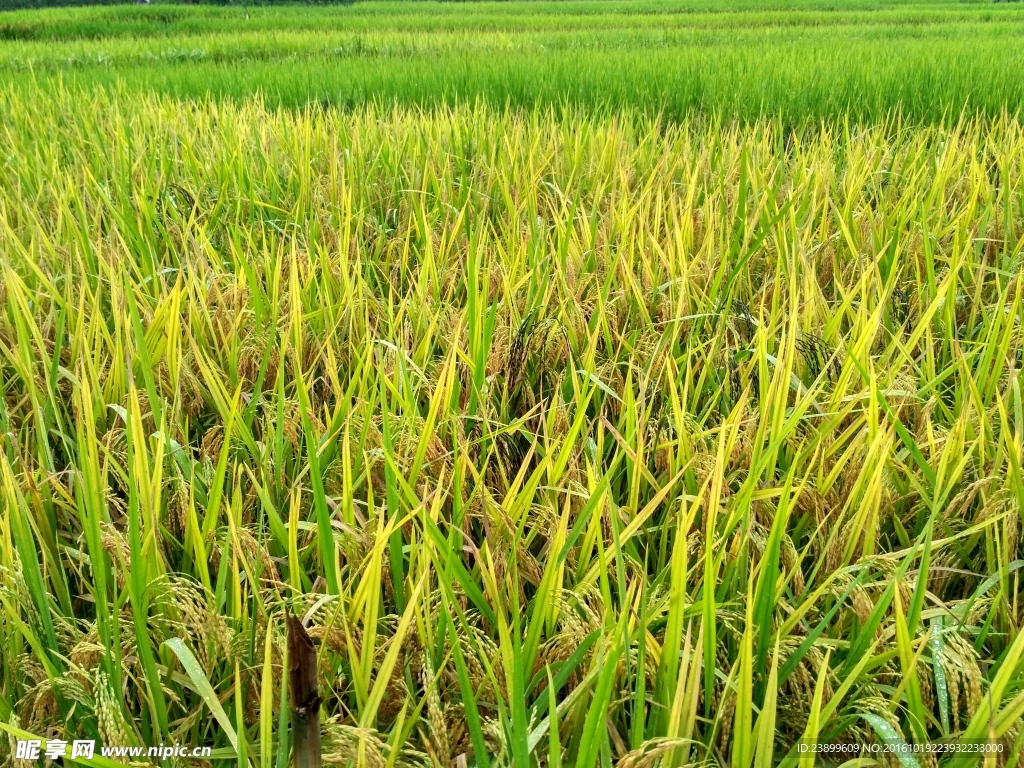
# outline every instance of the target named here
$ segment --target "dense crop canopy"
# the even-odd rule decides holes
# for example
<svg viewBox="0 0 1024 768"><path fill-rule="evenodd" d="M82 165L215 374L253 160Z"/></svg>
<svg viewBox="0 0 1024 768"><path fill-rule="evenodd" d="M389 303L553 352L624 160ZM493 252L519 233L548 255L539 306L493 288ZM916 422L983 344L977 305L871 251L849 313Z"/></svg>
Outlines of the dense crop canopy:
<svg viewBox="0 0 1024 768"><path fill-rule="evenodd" d="M898 111L907 121L955 120L962 112L992 116L1024 107L1024 5L1018 3L876 0L591 0L559 2L371 2L329 7L198 7L158 4L148 7L68 9L0 14L0 78L22 84L110 86L200 100L209 94L241 100L259 92L270 105L300 106L316 102L349 108L371 101L451 106L480 99L495 107L573 106L610 112L623 108L676 119L707 113L753 121L766 114L796 125L808 118L885 120Z"/></svg>
<svg viewBox="0 0 1024 768"><path fill-rule="evenodd" d="M305 616L319 649L325 761L340 765L474 764L559 766L797 763L797 741L921 743L947 736L996 740L1008 757L1024 740L1024 604L1020 590L1024 408L1021 392L1024 130L1009 116L909 129L896 117L876 123L660 121L641 114L391 107L271 109L259 100L182 102L152 95L52 87L0 91L0 645L0 727L37 733L90 734L109 744L213 743L220 758L284 768L288 729L281 687L286 609Z"/></svg>

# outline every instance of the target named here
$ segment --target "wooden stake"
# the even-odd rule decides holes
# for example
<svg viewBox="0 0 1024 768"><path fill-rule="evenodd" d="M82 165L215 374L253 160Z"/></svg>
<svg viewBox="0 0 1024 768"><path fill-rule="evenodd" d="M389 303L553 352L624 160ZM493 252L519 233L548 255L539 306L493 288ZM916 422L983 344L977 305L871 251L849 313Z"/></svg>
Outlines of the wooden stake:
<svg viewBox="0 0 1024 768"><path fill-rule="evenodd" d="M293 737L294 768L321 768L320 726L319 713L321 701L318 692L316 650L300 619L288 612L289 690Z"/></svg>

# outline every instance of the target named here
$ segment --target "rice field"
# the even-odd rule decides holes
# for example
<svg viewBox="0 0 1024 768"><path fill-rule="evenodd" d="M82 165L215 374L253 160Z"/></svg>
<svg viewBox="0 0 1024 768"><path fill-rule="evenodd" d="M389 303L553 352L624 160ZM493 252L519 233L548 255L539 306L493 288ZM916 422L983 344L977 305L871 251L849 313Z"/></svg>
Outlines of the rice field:
<svg viewBox="0 0 1024 768"><path fill-rule="evenodd" d="M372 102L454 107L480 99L496 107L531 108L570 105L611 115L622 109L662 115L671 121L706 113L748 121L768 115L798 126L808 119L883 121L899 111L905 119L932 122L955 119L963 113L998 117L1005 107L1014 114L1024 102L1024 3L881 0L587 0L548 2L361 2L345 7L180 6L66 8L0 15L0 77L21 84L69 84L165 93L186 100L216 97L243 100L259 92L270 106L299 107L316 102L348 109Z"/></svg>
<svg viewBox="0 0 1024 768"><path fill-rule="evenodd" d="M253 31L236 31L239 8L126 7L0 13L0 514L0 765L19 768L18 739L92 739L105 746L210 745L211 758L162 760L169 765L288 768L302 733L290 700L289 615L301 619L315 646L323 765L360 767L675 768L1020 766L1024 747L1024 596L1023 592L1024 134L1018 49L1003 45L1024 30L1020 6L856 2L837 10L813 1L765 6L714 3L358 4L346 8L249 8ZM662 100L690 61L708 76L700 99ZM82 765L156 764L98 755ZM325 54L358 39L369 53ZM203 55L172 61L167 52L192 47Z"/></svg>

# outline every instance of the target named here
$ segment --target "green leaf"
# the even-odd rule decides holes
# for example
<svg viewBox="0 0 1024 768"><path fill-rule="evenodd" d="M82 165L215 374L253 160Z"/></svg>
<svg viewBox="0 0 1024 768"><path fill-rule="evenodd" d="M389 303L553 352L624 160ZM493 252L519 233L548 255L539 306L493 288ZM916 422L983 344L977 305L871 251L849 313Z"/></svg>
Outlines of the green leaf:
<svg viewBox="0 0 1024 768"><path fill-rule="evenodd" d="M174 637L164 641L164 645L174 652L181 663L192 682L195 690L200 695L223 730L236 754L238 753L238 737L231 721L225 711L210 682L198 661L188 646L180 638Z"/></svg>

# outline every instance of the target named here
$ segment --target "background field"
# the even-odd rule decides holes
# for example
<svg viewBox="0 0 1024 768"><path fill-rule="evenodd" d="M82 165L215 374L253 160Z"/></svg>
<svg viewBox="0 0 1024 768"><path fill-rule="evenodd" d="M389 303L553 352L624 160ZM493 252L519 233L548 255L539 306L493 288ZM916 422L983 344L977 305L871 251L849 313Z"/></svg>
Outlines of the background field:
<svg viewBox="0 0 1024 768"><path fill-rule="evenodd" d="M1024 169L1022 9L1012 5L794 2L369 4L340 8L117 7L0 14L0 724L0 766L30 767L12 758L16 737L98 739L103 745L211 744L216 765L287 768L290 747L285 614L304 616L318 648L325 763L339 766L812 767L797 744L986 744L1000 752L878 757L880 766L1019 768L1024 750L1023 401Z"/></svg>
<svg viewBox="0 0 1024 768"><path fill-rule="evenodd" d="M647 1L636 2L474 3L361 3L353 6L263 8L171 6L65 9L0 16L0 73L19 83L34 79L89 85L122 82L131 90L153 90L182 97L221 95L244 97L260 90L269 104L297 105L323 101L345 107L376 99L428 105L481 98L494 105L528 106L563 103L658 112L674 118L699 111L749 119L768 113L792 120L849 115L857 119L879 119L899 107L907 118L934 120L967 112L997 114L1005 105L1015 112L1024 101L1024 5L879 2L824 3L817 0L777 3Z"/></svg>

